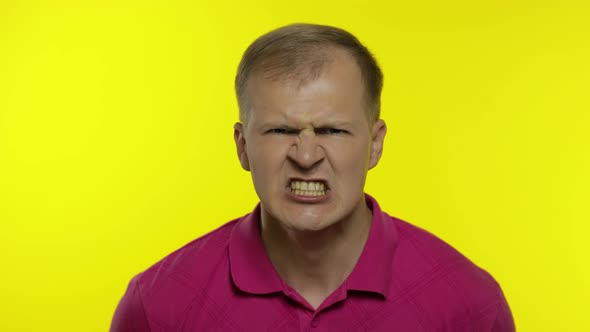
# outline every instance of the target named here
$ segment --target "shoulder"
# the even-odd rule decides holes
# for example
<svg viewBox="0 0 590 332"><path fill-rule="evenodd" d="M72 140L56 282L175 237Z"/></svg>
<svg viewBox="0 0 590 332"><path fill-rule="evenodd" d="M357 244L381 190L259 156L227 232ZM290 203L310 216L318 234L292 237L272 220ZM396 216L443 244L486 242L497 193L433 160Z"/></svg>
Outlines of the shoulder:
<svg viewBox="0 0 590 332"><path fill-rule="evenodd" d="M459 278L466 277L474 278L475 287L497 287L497 283L490 274L478 266L452 246L443 240L431 233L419 227L397 218L390 217L395 225L399 235L399 242L394 259L399 265L404 266L410 264L415 267L415 274L437 272L446 278L455 277ZM471 283L462 285L467 288Z"/></svg>
<svg viewBox="0 0 590 332"><path fill-rule="evenodd" d="M174 280L182 280L189 279L193 282L200 277L208 273L222 260L226 257L229 240L232 231L237 223L241 218L233 220L210 232L190 242L171 253L150 267L139 275L138 282L143 294L150 291L154 286Z"/></svg>
<svg viewBox="0 0 590 332"><path fill-rule="evenodd" d="M112 326L150 326L150 331L166 330L172 328L180 318L181 314L188 308L201 291L211 286L210 282L221 282L215 275L224 275L223 271L228 266L227 252L230 236L235 226L242 218L237 218L179 248L133 278L130 282L127 290L117 308L113 321ZM111 329L111 331L123 331L124 329ZM138 327L137 331L145 331Z"/></svg>
<svg viewBox="0 0 590 332"><path fill-rule="evenodd" d="M398 292L408 292L413 294L411 300L418 310L431 319L431 325L440 327L440 323L454 331L473 330L490 331L502 310L509 310L500 286L490 273L477 265L449 244L426 230L399 219L391 217L392 221L395 225L399 235L399 240L394 259L394 279L398 276Z"/></svg>

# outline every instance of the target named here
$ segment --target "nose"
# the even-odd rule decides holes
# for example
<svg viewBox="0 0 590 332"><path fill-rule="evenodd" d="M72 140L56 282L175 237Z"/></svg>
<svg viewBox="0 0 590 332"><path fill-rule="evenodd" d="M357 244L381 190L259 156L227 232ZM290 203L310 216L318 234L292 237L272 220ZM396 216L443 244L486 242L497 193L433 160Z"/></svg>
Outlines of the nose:
<svg viewBox="0 0 590 332"><path fill-rule="evenodd" d="M302 130L297 137L296 141L290 148L288 155L289 160L299 168L302 169L311 169L320 164L325 157L325 152L322 147L318 144L317 137L313 130Z"/></svg>

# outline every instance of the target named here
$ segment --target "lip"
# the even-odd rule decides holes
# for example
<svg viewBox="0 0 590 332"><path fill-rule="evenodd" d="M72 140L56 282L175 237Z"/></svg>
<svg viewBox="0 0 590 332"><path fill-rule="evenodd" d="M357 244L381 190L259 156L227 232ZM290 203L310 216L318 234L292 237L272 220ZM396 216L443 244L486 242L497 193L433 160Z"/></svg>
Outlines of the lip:
<svg viewBox="0 0 590 332"><path fill-rule="evenodd" d="M331 191L328 185L326 180L322 179L316 179L290 178L285 188L288 197L292 200L301 203L320 203L328 200L331 195ZM294 181L320 182L325 185L326 189L326 194L322 196L303 196L295 194L291 189L290 183Z"/></svg>

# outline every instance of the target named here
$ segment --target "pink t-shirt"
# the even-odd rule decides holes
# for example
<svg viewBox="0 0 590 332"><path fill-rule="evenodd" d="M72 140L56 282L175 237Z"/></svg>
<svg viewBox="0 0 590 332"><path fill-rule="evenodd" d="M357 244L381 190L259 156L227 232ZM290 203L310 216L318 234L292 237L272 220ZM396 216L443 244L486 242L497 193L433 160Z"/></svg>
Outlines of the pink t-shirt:
<svg viewBox="0 0 590 332"><path fill-rule="evenodd" d="M353 271L341 286L337 289L315 310L292 288L281 279L267 256L260 237L259 204L251 214L229 222L216 230L184 246L132 279L113 317L111 332L234 331L400 331L507 332L515 330L511 313L500 287L488 273L475 265L446 243L426 231L383 213L373 198L366 194L366 202L373 212L372 224L367 242Z"/></svg>

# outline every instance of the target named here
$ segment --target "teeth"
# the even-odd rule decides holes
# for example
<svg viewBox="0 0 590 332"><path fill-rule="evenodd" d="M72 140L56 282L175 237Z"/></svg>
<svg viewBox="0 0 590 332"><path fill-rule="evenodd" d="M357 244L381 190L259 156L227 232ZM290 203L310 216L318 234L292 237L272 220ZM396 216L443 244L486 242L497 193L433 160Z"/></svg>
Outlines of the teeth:
<svg viewBox="0 0 590 332"><path fill-rule="evenodd" d="M296 190L292 191L297 195L302 196L320 196L325 195L325 191L318 191L300 190Z"/></svg>
<svg viewBox="0 0 590 332"><path fill-rule="evenodd" d="M296 195L307 196L320 196L325 195L325 186L323 183L319 182L295 181L291 182L291 189Z"/></svg>

